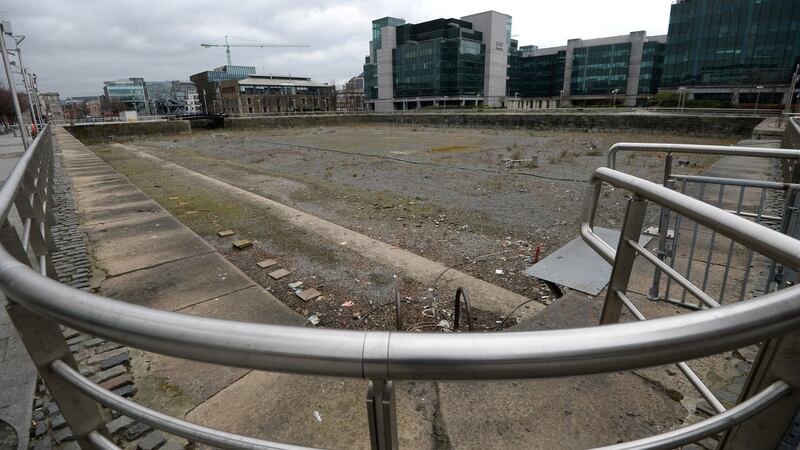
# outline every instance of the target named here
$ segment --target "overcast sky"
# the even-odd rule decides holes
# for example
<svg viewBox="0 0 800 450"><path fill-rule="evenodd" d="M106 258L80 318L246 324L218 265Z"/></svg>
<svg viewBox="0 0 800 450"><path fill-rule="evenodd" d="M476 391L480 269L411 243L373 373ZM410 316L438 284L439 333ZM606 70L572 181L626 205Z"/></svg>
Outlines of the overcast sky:
<svg viewBox="0 0 800 450"><path fill-rule="evenodd" d="M225 64L225 51L221 48L203 49L200 42L218 43L227 34L245 40L272 43L309 43L310 48L288 49L232 49L233 64L256 66L258 73L305 75L321 82L343 82L361 72L371 36L371 20L387 16L399 17L413 23L443 17L459 17L491 9L512 15L513 33L522 45L563 46L569 38L593 38L646 30L649 35L666 34L671 0L574 0L492 1L462 0L458 1L314 0L159 0L3 0L0 4L0 17L11 22L14 33L28 36L22 44L24 61L39 77L41 89L59 92L62 97L101 94L103 81L132 77L143 77L147 80L188 80L189 75Z"/></svg>

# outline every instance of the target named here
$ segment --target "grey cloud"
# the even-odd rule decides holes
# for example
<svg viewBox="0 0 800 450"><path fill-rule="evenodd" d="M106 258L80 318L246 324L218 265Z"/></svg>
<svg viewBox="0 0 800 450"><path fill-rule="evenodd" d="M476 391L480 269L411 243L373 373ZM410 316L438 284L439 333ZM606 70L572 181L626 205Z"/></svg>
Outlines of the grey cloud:
<svg viewBox="0 0 800 450"><path fill-rule="evenodd" d="M151 80L188 79L190 74L225 64L224 48L202 49L200 42L219 41L226 34L259 42L311 44L309 49L232 49L234 64L255 66L259 72L309 76L318 81L340 83L361 72L371 35L370 20L389 15L404 18L412 22L441 17L457 17L491 8L514 16L514 32L523 44L558 45L573 37L589 38L609 34L622 34L642 28L652 33L665 33L671 0L577 0L557 2L496 1L490 4L473 0L431 2L418 0L401 2L356 0L346 1L309 0L259 0L217 1L140 0L133 2L102 0L6 0L0 8L0 15L13 23L14 31L28 36L22 46L26 64L38 74L43 89L58 91L63 96L100 94L103 81L138 76Z"/></svg>

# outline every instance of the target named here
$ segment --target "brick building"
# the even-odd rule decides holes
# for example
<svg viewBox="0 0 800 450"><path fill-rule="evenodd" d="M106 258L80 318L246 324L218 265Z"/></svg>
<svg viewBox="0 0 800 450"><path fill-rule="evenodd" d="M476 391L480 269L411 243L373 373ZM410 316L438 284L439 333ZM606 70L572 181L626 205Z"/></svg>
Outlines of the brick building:
<svg viewBox="0 0 800 450"><path fill-rule="evenodd" d="M281 112L295 112L336 111L336 97L335 86L324 83L314 82L308 78L296 77L278 77L259 75L252 75L247 78L236 80L228 80L220 82L220 93L223 113L243 116L250 115Z"/></svg>

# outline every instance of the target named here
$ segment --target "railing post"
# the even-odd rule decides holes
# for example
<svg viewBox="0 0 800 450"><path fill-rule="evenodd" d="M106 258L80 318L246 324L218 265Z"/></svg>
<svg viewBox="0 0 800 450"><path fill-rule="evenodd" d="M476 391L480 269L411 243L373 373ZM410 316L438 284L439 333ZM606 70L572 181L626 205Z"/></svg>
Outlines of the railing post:
<svg viewBox="0 0 800 450"><path fill-rule="evenodd" d="M15 302L13 298L7 297L8 303L6 307L8 314L18 333L23 344L56 403L80 447L86 450L95 448L88 441L88 434L96 430L106 435L104 424L97 404L74 389L67 383L51 371L50 364L54 361L60 359L75 369L77 366L58 324L34 313ZM6 220L0 230L0 243L13 256L24 264L29 264L27 255L13 226Z"/></svg>
<svg viewBox="0 0 800 450"><path fill-rule="evenodd" d="M751 398L773 382L780 379L789 384L793 388L790 393L756 416L726 432L718 447L719 450L746 450L756 448L778 448L800 410L800 337L800 331L796 331L779 338L773 339L762 344L739 399L740 402Z"/></svg>
<svg viewBox="0 0 800 450"><path fill-rule="evenodd" d="M637 252L625 242L629 239L639 242L647 206L647 201L641 197L635 196L629 201L622 229L612 272L600 321L600 325L618 323L621 313L622 303L615 291L626 292Z"/></svg>
<svg viewBox="0 0 800 450"><path fill-rule="evenodd" d="M663 262L670 253L667 244L669 238L668 234L670 222L671 212L668 208L662 206L659 227L659 236L658 249L656 255ZM653 282L648 293L648 298L655 301L660 299L659 295L661 275L661 268L655 267L654 271ZM663 185L670 189L674 189L674 180L666 179ZM671 166L672 154L669 154L667 164ZM667 173L665 177L669 176Z"/></svg>
<svg viewBox="0 0 800 450"><path fill-rule="evenodd" d="M369 427L371 447L374 450L396 450L398 447L398 439L396 409L394 386L392 381L378 380L371 380L369 384L367 398L367 403Z"/></svg>

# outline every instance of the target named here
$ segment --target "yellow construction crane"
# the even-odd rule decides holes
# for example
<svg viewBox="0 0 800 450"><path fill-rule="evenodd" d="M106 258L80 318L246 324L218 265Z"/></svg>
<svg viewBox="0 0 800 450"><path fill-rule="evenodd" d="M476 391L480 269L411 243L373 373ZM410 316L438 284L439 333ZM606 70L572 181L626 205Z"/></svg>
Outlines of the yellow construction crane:
<svg viewBox="0 0 800 450"><path fill-rule="evenodd" d="M230 44L228 38L230 36L226 35L224 44L214 44L200 43L201 47L205 48L220 47L225 47L226 49L227 61L228 65L232 65L230 48L233 47L267 48L273 48L310 47L310 45L304 44L270 44L266 43L244 44Z"/></svg>

